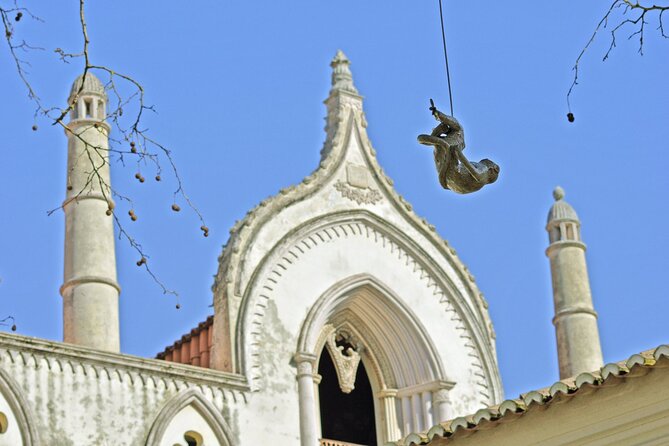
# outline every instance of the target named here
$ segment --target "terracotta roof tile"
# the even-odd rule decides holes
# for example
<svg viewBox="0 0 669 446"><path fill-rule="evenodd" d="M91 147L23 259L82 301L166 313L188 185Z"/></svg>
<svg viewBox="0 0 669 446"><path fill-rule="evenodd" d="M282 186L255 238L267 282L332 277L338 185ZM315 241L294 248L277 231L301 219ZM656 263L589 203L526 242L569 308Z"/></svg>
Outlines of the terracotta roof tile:
<svg viewBox="0 0 669 446"><path fill-rule="evenodd" d="M214 316L210 316L203 322L199 323L197 327L193 329L188 333L184 335L172 345L167 347L164 351L158 354L155 358L173 362L208 368L210 367L210 355L213 324Z"/></svg>
<svg viewBox="0 0 669 446"><path fill-rule="evenodd" d="M498 405L482 409L472 415L461 417L435 425L426 433L412 433L403 440L395 443L400 446L423 445L429 444L436 436L449 440L470 434L488 423L495 423L501 421L512 421L519 418L528 411L547 406L554 402L570 398L584 389L610 385L619 382L627 377L643 376L651 369L657 367L669 367L669 345L661 345L655 349L633 355L625 361L607 364L598 371L580 374L575 377L556 382L550 387L521 394L519 398L507 400Z"/></svg>

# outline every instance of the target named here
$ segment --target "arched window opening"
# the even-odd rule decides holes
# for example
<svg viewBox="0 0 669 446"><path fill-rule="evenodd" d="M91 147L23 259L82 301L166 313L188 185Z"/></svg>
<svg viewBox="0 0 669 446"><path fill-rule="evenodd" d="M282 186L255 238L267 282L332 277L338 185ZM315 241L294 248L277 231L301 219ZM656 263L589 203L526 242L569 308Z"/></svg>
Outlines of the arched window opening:
<svg viewBox="0 0 669 446"><path fill-rule="evenodd" d="M2 412L0 412L0 434L3 434L7 432L8 426L8 419L6 415Z"/></svg>
<svg viewBox="0 0 669 446"><path fill-rule="evenodd" d="M551 229L550 234L550 241L551 243L555 242L560 241L561 238L560 229L558 226L555 226Z"/></svg>
<svg viewBox="0 0 669 446"><path fill-rule="evenodd" d="M569 224L567 227L567 239L570 240L575 240L574 231L574 226L573 224Z"/></svg>
<svg viewBox="0 0 669 446"><path fill-rule="evenodd" d="M335 366L328 350L324 347L320 358L318 372L322 377L319 387L319 394L322 438L327 439L367 446L373 446L377 444L373 394L369 378L362 362L358 366L356 374L354 389L349 393L344 393L340 387ZM337 347L344 347L344 351L353 347L345 341L337 340Z"/></svg>
<svg viewBox="0 0 669 446"><path fill-rule="evenodd" d="M85 108L85 118L92 118L92 100L90 99L86 99L84 100Z"/></svg>

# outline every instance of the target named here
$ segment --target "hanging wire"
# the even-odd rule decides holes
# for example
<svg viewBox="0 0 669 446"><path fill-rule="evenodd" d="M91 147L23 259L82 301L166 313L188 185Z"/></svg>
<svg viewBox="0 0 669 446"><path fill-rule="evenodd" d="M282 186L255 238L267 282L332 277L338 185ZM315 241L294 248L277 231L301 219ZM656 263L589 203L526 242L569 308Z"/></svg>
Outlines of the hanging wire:
<svg viewBox="0 0 669 446"><path fill-rule="evenodd" d="M444 54L446 71L448 87L450 106L451 116L455 115L454 114L453 109L453 99L452 95L450 73L447 52L445 35L444 24L443 12L442 7L442 0L439 0L439 8L441 24L442 41L443 45Z"/></svg>

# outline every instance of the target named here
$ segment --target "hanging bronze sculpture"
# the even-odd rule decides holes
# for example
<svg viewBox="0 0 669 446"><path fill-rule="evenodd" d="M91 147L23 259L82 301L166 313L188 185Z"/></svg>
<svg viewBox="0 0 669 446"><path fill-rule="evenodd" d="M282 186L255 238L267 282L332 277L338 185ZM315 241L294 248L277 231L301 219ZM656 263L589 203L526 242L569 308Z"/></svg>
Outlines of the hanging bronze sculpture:
<svg viewBox="0 0 669 446"><path fill-rule="evenodd" d="M434 146L434 156L441 186L445 189L461 194L465 194L477 191L487 184L491 184L497 180L499 173L499 165L488 159L484 159L478 162L470 162L462 153L465 147L464 130L456 119L437 110L431 99L431 105L430 109L433 115L439 122L430 135L422 134L418 136L418 143L425 145Z"/></svg>
<svg viewBox="0 0 669 446"><path fill-rule="evenodd" d="M439 0L439 10L441 22L442 39L448 87L451 115L446 115L438 110L430 98L430 110L439 123L433 130L430 135L422 134L418 136L418 143L434 147L434 156L441 186L445 189L461 194L468 194L479 190L487 184L491 184L497 180L500 169L498 165L489 159L484 159L478 162L470 162L462 153L465 147L464 134L463 128L453 116L453 101L451 88L450 73L446 46L442 5L442 0Z"/></svg>

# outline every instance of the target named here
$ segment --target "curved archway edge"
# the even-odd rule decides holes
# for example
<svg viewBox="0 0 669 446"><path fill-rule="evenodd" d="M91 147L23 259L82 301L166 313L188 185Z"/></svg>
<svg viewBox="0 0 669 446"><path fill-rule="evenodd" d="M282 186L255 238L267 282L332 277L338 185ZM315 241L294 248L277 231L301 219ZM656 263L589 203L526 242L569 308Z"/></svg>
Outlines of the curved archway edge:
<svg viewBox="0 0 669 446"><path fill-rule="evenodd" d="M4 370L0 368L0 390L8 403L18 423L22 438L25 446L35 446L40 445L39 437L33 413L26 399L24 398L22 390L10 375Z"/></svg>
<svg viewBox="0 0 669 446"><path fill-rule="evenodd" d="M490 334L487 325L487 314L480 306L478 292L473 285L460 275L458 268L452 265L453 273L446 273L444 262L451 262L441 247L435 247L443 254L429 253L417 241L407 237L398 228L376 215L365 210L356 210L323 215L307 221L286 235L278 242L258 261L248 279L244 294L239 303L240 311L236 321L235 350L236 368L246 374L253 385L255 369L259 367L254 361L253 349L261 343L255 338L261 326L267 302L273 299L271 290L279 277L306 253L320 244L329 242L322 239L329 237L333 242L337 237L344 238L354 236L371 239L402 261L424 281L454 322L471 334L471 342L466 343L473 357L477 357L486 382L481 384L489 390L485 392L492 402L501 398L502 392L496 365L494 346L488 338ZM434 256L446 256L437 261ZM458 286L454 281L463 281Z"/></svg>
<svg viewBox="0 0 669 446"><path fill-rule="evenodd" d="M405 330L405 335L414 337L416 346L423 347L420 357L426 363L431 370L434 380L449 381L439 356L433 343L425 329L408 307L387 286L371 275L362 273L352 276L330 287L316 302L312 307L305 320L298 338L297 353L306 353L318 356L323 347L321 333L330 318L336 315L336 307L342 297L365 287L370 287L381 294L398 312L406 324L401 328ZM379 377L381 382L388 382L388 376Z"/></svg>
<svg viewBox="0 0 669 446"><path fill-rule="evenodd" d="M222 416L216 409L201 393L194 389L188 389L178 394L167 401L160 411L151 427L145 443L148 446L155 446L159 445L161 440L173 418L185 407L192 405L197 411L207 422L213 431L221 445L226 446L232 446L229 435L230 430Z"/></svg>

